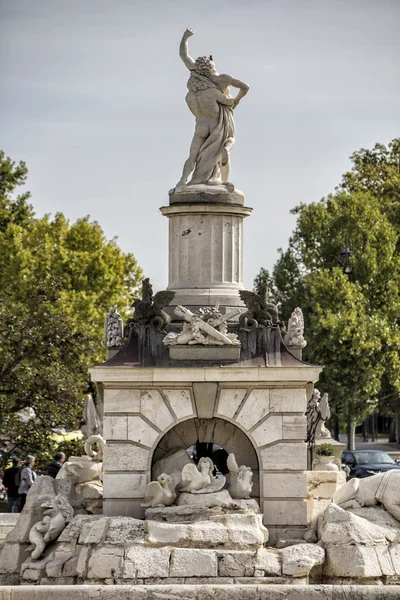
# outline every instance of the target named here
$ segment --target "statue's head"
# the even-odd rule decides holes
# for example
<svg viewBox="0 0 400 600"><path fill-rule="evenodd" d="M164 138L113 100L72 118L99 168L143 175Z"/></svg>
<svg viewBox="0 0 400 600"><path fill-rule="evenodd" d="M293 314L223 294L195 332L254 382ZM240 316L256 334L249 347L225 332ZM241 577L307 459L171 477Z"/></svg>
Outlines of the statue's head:
<svg viewBox="0 0 400 600"><path fill-rule="evenodd" d="M206 77L212 74L216 74L217 72L213 61L211 56L209 57L204 56L202 57L198 57L195 61L195 72Z"/></svg>

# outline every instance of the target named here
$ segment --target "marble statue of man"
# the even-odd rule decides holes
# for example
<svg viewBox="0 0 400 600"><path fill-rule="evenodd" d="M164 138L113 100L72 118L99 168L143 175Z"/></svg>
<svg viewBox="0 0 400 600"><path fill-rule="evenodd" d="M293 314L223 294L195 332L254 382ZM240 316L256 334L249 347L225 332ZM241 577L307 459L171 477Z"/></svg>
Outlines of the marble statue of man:
<svg viewBox="0 0 400 600"><path fill-rule="evenodd" d="M193 172L190 185L198 184L215 185L228 181L229 172L230 152L235 140L235 129L233 115L233 110L248 91L249 86L245 83L226 74L218 74L211 56L207 57L200 57L194 60L188 55L188 38L193 35L193 30L187 29L184 34L180 46L180 56L184 63L191 73L187 85L189 91L185 99L196 120L195 133L191 144L189 157L186 161L183 170L182 176L176 187L177 192L182 191L191 173ZM235 98L230 97L230 85L240 90Z"/></svg>

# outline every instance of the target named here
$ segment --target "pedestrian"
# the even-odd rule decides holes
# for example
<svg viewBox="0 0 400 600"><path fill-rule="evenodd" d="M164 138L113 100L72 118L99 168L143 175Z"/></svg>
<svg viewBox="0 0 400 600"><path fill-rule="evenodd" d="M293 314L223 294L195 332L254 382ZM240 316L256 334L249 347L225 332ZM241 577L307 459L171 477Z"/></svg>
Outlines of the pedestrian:
<svg viewBox="0 0 400 600"><path fill-rule="evenodd" d="M26 497L29 490L33 484L37 476L33 468L35 461L35 457L30 455L26 457L25 463L21 471L21 480L18 491L20 496L19 511L22 512L24 506L26 501Z"/></svg>
<svg viewBox="0 0 400 600"><path fill-rule="evenodd" d="M64 463L66 458L64 453L62 452L57 452L55 456L54 455L54 459L47 467L47 475L52 476L50 477L56 478L57 475L63 464Z"/></svg>
<svg viewBox="0 0 400 600"><path fill-rule="evenodd" d="M7 491L8 511L10 513L18 512L19 502L19 496L18 489L19 485L17 479L17 474L21 471L20 463L20 459L16 457L13 457L12 462L13 466L4 470L3 484Z"/></svg>

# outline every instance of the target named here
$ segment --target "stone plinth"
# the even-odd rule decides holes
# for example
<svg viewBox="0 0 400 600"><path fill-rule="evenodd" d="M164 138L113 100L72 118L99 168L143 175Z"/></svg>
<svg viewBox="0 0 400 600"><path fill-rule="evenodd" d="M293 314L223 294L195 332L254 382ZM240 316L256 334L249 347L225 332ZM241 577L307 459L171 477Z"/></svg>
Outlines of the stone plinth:
<svg viewBox="0 0 400 600"><path fill-rule="evenodd" d="M173 345L168 347L170 360L191 361L222 361L226 360L239 362L240 358L240 345L206 346L208 345L195 345L191 346L187 345Z"/></svg>
<svg viewBox="0 0 400 600"><path fill-rule="evenodd" d="M229 453L233 451L239 465L244 464L253 470L253 488L251 497L257 500L264 517L264 523L269 530L306 529L308 523L307 500L307 458L305 410L312 383L318 379L320 367L299 364L291 367L220 367L144 368L99 366L90 369L92 380L103 385L104 393L104 436L107 442L104 454L104 512L108 515L127 515L138 518L144 518L144 511L141 507L147 483L153 478L152 467L156 462L181 449L185 450L198 441L218 444Z"/></svg>
<svg viewBox="0 0 400 600"><path fill-rule="evenodd" d="M177 292L171 306L182 304L189 308L218 304L223 307L243 306L237 291L242 290L243 219L251 214L252 209L226 201L217 203L213 200L206 202L203 194L198 193L190 202L173 204L161 208L162 215L169 217L169 280L168 289ZM225 194L227 199L231 194Z"/></svg>

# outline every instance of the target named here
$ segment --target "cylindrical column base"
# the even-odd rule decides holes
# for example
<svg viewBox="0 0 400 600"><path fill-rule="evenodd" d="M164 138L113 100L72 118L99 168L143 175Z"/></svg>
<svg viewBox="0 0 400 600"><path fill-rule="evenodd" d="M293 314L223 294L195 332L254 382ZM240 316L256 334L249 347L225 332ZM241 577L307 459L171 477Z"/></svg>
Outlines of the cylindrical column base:
<svg viewBox="0 0 400 600"><path fill-rule="evenodd" d="M251 214L252 208L231 204L194 203L192 204L176 204L161 208L162 214L169 218L169 280L168 289L177 292L172 305L182 304L188 307L208 306L218 304L222 307L242 306L238 291L243 289L242 278L242 257L243 219Z"/></svg>

